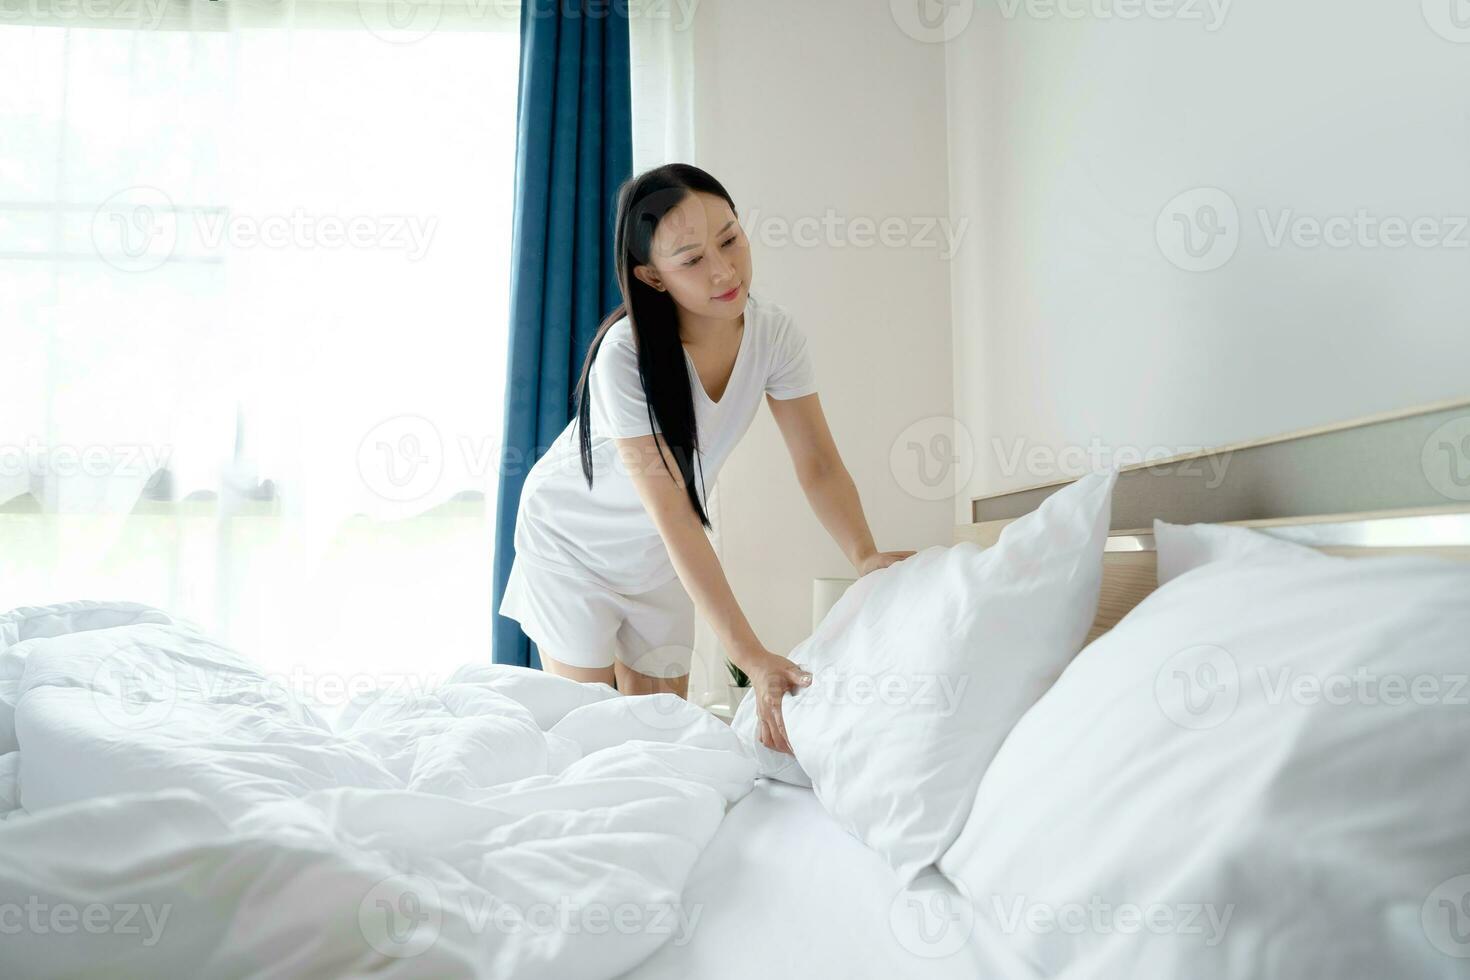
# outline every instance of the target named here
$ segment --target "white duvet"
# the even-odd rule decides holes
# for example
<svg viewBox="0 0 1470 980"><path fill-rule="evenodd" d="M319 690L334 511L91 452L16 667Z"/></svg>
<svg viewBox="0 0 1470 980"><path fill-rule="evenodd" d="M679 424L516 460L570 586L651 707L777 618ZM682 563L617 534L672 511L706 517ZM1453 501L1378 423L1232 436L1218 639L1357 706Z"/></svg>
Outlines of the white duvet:
<svg viewBox="0 0 1470 980"><path fill-rule="evenodd" d="M106 975L110 977L385 976L572 978L617 976L667 942L688 942L700 913L679 903L686 877L733 802L752 789L755 767L730 730L707 713L671 695L634 698L522 668L471 665L428 694L393 692L359 702L333 728L244 660L190 626L142 606L75 603L0 617L0 894L0 976Z"/></svg>

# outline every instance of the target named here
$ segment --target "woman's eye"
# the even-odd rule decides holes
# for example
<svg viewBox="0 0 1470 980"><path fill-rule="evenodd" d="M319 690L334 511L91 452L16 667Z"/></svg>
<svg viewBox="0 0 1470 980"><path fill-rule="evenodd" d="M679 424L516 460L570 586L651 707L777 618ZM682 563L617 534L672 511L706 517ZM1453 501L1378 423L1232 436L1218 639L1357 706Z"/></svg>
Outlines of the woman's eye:
<svg viewBox="0 0 1470 980"><path fill-rule="evenodd" d="M702 256L696 256L683 262L683 267L691 267L697 264L702 258ZM722 243L722 247L727 247L735 243L738 239L738 235L733 235Z"/></svg>

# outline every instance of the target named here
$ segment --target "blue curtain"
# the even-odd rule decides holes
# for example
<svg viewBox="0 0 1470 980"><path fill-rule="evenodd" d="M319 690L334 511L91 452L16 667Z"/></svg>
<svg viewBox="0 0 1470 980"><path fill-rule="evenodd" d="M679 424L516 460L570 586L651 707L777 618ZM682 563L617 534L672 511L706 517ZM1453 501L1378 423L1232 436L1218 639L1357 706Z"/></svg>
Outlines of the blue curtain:
<svg viewBox="0 0 1470 980"><path fill-rule="evenodd" d="M509 348L502 466L499 478L492 609L498 609L512 563L514 526L520 494L529 467L571 420L574 390L584 356L600 320L622 300L614 272L613 237L616 191L632 171L628 7L599 0L526 0L522 7ZM540 657L516 621L495 615L493 635L493 662L540 668Z"/></svg>

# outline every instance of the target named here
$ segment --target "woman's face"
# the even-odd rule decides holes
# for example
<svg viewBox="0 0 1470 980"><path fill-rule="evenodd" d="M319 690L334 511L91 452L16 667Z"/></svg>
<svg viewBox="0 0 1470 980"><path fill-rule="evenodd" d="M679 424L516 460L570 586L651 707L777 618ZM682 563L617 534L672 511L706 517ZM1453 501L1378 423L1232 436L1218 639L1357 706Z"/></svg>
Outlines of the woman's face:
<svg viewBox="0 0 1470 980"><path fill-rule="evenodd" d="M720 196L696 191L687 195L662 218L654 233L650 261L634 268L634 274L645 283L669 293L677 305L693 315L731 320L743 313L752 273L748 240L728 203Z"/></svg>

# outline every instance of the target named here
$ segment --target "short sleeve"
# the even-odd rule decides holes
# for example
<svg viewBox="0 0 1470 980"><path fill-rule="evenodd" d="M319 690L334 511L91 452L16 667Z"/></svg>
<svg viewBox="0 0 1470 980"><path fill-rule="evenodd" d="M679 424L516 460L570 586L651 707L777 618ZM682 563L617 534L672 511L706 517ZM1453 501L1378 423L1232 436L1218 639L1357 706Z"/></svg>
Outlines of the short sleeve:
<svg viewBox="0 0 1470 980"><path fill-rule="evenodd" d="M624 342L605 338L594 360L589 380L593 413L591 432L594 437L625 438L647 435L661 431L655 419L650 425L651 414L640 379L636 349Z"/></svg>
<svg viewBox="0 0 1470 980"><path fill-rule="evenodd" d="M776 328L770 369L764 390L772 397L778 399L790 399L814 393L817 389L813 366L808 352L806 336L791 316L785 315Z"/></svg>

